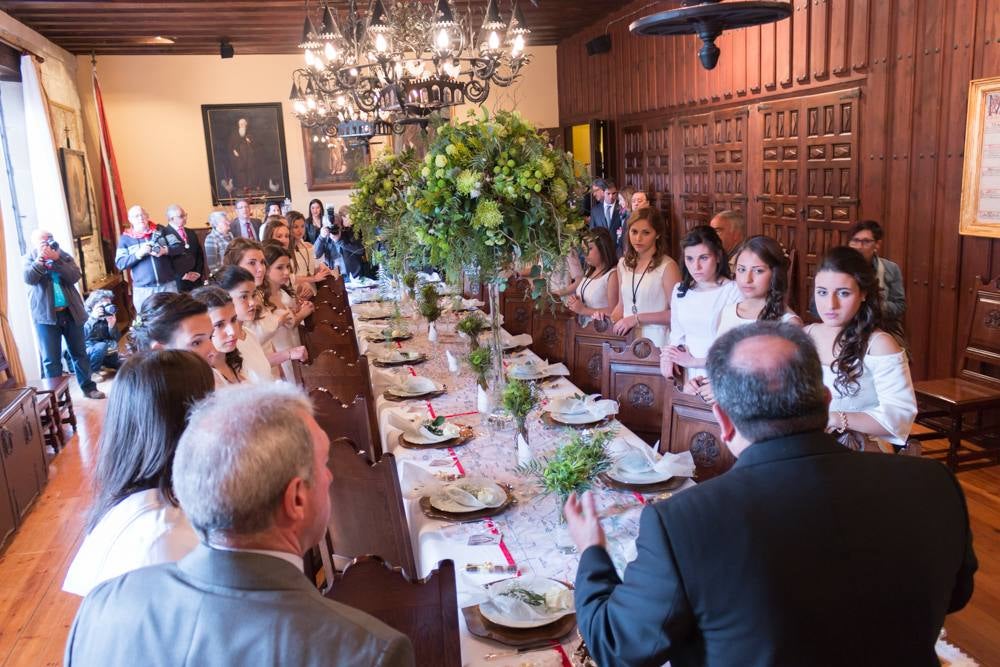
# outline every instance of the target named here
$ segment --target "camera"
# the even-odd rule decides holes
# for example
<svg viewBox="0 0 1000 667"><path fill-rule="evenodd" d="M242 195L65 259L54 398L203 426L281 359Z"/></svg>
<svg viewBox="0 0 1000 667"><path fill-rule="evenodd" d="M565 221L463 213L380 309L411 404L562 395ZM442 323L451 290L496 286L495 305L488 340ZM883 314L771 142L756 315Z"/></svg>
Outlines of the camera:
<svg viewBox="0 0 1000 667"><path fill-rule="evenodd" d="M339 222L336 214L336 210L334 206L328 206L326 209L327 218L328 222L326 226L331 227L331 233L338 235L342 233L342 228Z"/></svg>
<svg viewBox="0 0 1000 667"><path fill-rule="evenodd" d="M115 304L105 304L97 307L98 314L97 317L106 317L115 314L117 310Z"/></svg>
<svg viewBox="0 0 1000 667"><path fill-rule="evenodd" d="M53 239L48 239L46 242L47 246L54 251L58 252L60 248L58 243Z"/></svg>

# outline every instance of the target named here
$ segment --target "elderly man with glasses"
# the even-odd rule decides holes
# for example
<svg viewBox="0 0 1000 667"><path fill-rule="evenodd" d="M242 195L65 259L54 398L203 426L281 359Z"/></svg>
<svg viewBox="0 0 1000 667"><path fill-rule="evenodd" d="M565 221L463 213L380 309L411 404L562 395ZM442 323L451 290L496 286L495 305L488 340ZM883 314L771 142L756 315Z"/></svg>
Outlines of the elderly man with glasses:
<svg viewBox="0 0 1000 667"><path fill-rule="evenodd" d="M204 284L206 278L205 255L197 236L186 229L188 215L182 207L176 204L172 204L166 210L166 215L168 222L168 227L183 244L183 250L176 255L172 257L173 266L176 277L178 291L189 292Z"/></svg>
<svg viewBox="0 0 1000 667"><path fill-rule="evenodd" d="M873 220L863 220L853 224L849 230L849 246L860 252L874 267L882 295L882 328L900 338L903 332L903 319L906 309L904 285L900 268L896 263L879 256L883 232L880 224Z"/></svg>

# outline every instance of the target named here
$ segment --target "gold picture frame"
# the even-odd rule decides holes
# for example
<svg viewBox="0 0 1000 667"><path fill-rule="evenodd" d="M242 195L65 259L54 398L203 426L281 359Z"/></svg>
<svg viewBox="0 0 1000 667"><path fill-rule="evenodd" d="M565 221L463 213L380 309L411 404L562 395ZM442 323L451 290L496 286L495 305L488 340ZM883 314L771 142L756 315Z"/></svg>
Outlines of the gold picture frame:
<svg viewBox="0 0 1000 667"><path fill-rule="evenodd" d="M1000 238L1000 76L970 81L969 87L968 108L959 231L961 235L995 238Z"/></svg>

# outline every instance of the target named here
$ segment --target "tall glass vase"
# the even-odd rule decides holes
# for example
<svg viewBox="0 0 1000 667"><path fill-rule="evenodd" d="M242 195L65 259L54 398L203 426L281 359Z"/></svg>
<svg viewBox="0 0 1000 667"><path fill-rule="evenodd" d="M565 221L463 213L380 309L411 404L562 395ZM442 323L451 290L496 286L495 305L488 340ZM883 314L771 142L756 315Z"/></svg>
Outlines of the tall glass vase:
<svg viewBox="0 0 1000 667"><path fill-rule="evenodd" d="M490 329L482 342L492 349L491 397L493 408L490 419L496 426L503 427L509 426L511 418L503 408L502 394L506 384L506 379L503 362L503 342L501 334L500 291L500 285L499 280L495 279L488 282L488 298L490 322Z"/></svg>

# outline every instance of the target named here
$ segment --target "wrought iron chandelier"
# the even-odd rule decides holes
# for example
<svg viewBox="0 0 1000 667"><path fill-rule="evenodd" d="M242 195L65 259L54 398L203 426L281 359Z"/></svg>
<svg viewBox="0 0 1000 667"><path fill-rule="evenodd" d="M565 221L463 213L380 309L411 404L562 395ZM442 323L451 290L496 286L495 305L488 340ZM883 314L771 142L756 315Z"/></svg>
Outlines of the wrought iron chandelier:
<svg viewBox="0 0 1000 667"><path fill-rule="evenodd" d="M364 16L358 11L355 0L350 0L347 11L338 19L337 12L325 1L318 30L307 9L300 49L304 52L305 66L294 71L290 96L294 112L303 126L331 138L338 136L362 143L374 136L401 133L407 124L426 125L431 114L464 102L481 103L487 99L491 86L510 87L529 60L524 48L530 31L515 0L508 21L502 19L497 0L489 0L481 23L474 28L470 6L464 17L456 14L450 0L433 0L433 5L417 0L398 0L386 10L387 0L372 0Z"/></svg>

